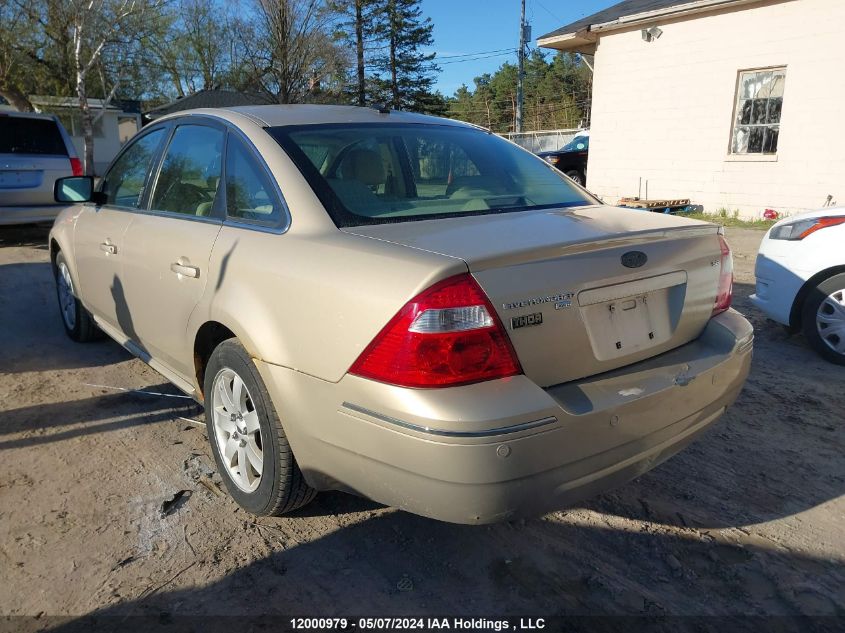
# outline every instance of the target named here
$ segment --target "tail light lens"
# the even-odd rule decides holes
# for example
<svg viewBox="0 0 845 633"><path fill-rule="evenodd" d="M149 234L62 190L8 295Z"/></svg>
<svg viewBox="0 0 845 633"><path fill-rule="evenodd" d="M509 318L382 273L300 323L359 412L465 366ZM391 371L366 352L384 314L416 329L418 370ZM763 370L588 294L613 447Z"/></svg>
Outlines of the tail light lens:
<svg viewBox="0 0 845 633"><path fill-rule="evenodd" d="M733 262L731 250L723 235L719 234L719 239L721 252L720 265L720 271L717 296L711 317L721 313L730 308L732 301L733 271Z"/></svg>
<svg viewBox="0 0 845 633"><path fill-rule="evenodd" d="M75 157L70 157L70 163L71 167L73 176L83 176L83 170L81 160Z"/></svg>
<svg viewBox="0 0 845 633"><path fill-rule="evenodd" d="M455 386L521 374L521 368L509 339L491 303L477 283L469 274L462 274L438 282L409 301L387 324L361 354L349 370L351 374L401 386L419 388Z"/></svg>

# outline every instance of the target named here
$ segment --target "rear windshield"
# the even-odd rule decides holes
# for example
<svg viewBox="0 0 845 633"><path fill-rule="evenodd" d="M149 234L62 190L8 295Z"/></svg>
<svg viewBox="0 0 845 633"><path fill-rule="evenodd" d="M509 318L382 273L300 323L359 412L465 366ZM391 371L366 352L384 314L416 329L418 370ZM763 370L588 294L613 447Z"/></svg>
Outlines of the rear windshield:
<svg viewBox="0 0 845 633"><path fill-rule="evenodd" d="M576 136L558 151L581 151L589 149L589 137L585 136Z"/></svg>
<svg viewBox="0 0 845 633"><path fill-rule="evenodd" d="M542 160L495 135L478 129L436 124L386 124L331 124L272 128L268 130L295 162L338 226L348 226L576 206L597 202Z"/></svg>
<svg viewBox="0 0 845 633"><path fill-rule="evenodd" d="M55 155L67 156L67 150L63 139L54 120L24 117L13 117L0 115L0 154L22 154Z"/></svg>

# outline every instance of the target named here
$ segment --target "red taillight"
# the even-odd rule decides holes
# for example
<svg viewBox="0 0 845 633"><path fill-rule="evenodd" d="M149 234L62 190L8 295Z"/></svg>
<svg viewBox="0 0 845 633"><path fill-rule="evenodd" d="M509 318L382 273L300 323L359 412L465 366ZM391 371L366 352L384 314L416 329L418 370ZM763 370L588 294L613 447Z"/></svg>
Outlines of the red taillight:
<svg viewBox="0 0 845 633"><path fill-rule="evenodd" d="M721 252L718 291L711 317L730 309L732 300L733 272L733 262L731 250L723 235L718 236Z"/></svg>
<svg viewBox="0 0 845 633"><path fill-rule="evenodd" d="M75 157L70 157L70 163L71 167L73 176L83 176L83 170L81 161Z"/></svg>
<svg viewBox="0 0 845 633"><path fill-rule="evenodd" d="M474 279L468 274L462 274L438 282L409 301L387 324L361 354L349 370L352 374L400 386L420 388L455 386L515 375L522 371L509 339L491 303Z"/></svg>

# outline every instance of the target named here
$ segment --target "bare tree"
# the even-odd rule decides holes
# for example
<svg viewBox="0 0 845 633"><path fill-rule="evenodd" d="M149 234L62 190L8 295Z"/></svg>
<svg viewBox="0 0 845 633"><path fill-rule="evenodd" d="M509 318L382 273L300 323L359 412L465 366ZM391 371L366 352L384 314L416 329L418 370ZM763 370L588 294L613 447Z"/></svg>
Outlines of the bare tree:
<svg viewBox="0 0 845 633"><path fill-rule="evenodd" d="M234 45L235 25L238 21L232 3L219 6L204 0L181 0L170 4L150 38L152 63L164 73L178 96L199 90L208 90L230 82L231 71L236 62L237 51Z"/></svg>
<svg viewBox="0 0 845 633"><path fill-rule="evenodd" d="M20 111L32 111L33 107L27 96L21 88L23 81L25 58L20 49L21 42L27 40L30 29L26 14L17 4L7 0L0 0L0 95L13 107Z"/></svg>
<svg viewBox="0 0 845 633"><path fill-rule="evenodd" d="M272 95L280 103L294 103L312 100L313 95L322 89L326 82L331 82L344 71L348 64L347 56L331 37L334 16L322 0L256 0L256 16L242 35L245 39L247 54L247 62L252 80L260 90ZM260 48L253 48L255 42L261 42Z"/></svg>
<svg viewBox="0 0 845 633"><path fill-rule="evenodd" d="M70 12L71 22L71 41L75 74L75 87L80 109L84 143L84 168L86 174L94 174L94 147L93 134L94 124L105 112L106 107L114 97L120 85L121 77L119 70L112 80L113 85L104 97L101 110L96 117L92 115L89 103L89 74L100 61L105 53L113 49L123 53L137 42L146 28L145 20L159 14L164 0L55 0L64 6L64 10Z"/></svg>

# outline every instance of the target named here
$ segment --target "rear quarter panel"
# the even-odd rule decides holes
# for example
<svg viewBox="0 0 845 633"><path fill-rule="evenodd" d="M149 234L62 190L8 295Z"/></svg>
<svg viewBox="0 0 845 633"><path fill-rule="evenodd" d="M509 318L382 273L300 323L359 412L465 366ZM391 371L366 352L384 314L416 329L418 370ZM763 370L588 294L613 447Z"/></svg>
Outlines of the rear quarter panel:
<svg viewBox="0 0 845 633"><path fill-rule="evenodd" d="M462 260L399 246L373 239L344 234L337 230L320 234L276 234L231 226L224 226L214 247L209 265L210 275L205 297L192 316L188 331L193 341L204 322L217 321L232 330L253 357L333 382L340 380L364 348L405 303L416 294L438 280L468 270Z"/></svg>

